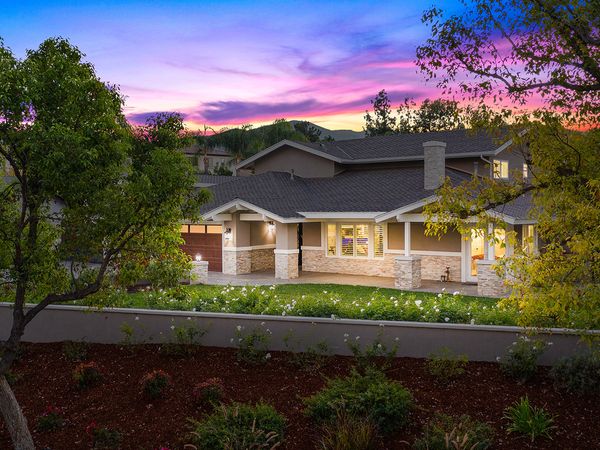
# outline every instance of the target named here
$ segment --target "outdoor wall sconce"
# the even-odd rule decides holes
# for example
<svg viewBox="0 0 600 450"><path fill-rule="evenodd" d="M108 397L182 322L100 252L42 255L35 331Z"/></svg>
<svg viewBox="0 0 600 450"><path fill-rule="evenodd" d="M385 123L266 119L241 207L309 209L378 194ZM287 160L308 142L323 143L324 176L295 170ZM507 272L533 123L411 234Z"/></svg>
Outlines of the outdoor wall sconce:
<svg viewBox="0 0 600 450"><path fill-rule="evenodd" d="M202 261L202 255L200 254L196 254L195 257L195 261L199 262Z"/></svg>
<svg viewBox="0 0 600 450"><path fill-rule="evenodd" d="M223 234L225 240L231 240L232 236L232 232L231 228L226 228L226 229Z"/></svg>
<svg viewBox="0 0 600 450"><path fill-rule="evenodd" d="M268 221L268 231L269 233L273 233L275 230L275 226L274 222L270 221L269 223Z"/></svg>

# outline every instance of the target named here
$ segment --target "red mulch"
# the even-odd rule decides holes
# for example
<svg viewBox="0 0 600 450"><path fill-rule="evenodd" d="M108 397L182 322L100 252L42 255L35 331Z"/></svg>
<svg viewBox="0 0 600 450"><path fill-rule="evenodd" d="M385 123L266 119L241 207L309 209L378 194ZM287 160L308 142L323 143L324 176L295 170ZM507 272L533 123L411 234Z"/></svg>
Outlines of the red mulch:
<svg viewBox="0 0 600 450"><path fill-rule="evenodd" d="M193 356L179 358L161 354L155 345L139 346L132 350L114 345L90 345L87 360L97 362L104 374L103 384L83 391L77 389L72 380L72 372L77 363L70 362L63 356L61 344L27 344L24 356L13 370L22 377L13 387L32 428L48 405L62 408L68 423L64 428L51 432L33 432L37 447L55 450L87 449L92 445L84 430L91 422L120 431L124 438L122 448L152 450L161 448L182 449L189 428L188 417L200 418L204 412L195 408L190 400L193 384L214 377L221 377L225 382L227 399L242 402L255 402L262 399L273 404L288 420L285 449L313 449L318 441L318 428L304 416L301 399L319 390L324 384L324 376L331 377L348 373L353 359L344 357L330 357L320 374L300 371L290 361L289 355L277 352L265 365L253 366L238 362L234 350L202 347ZM436 412L452 414L468 414L477 419L489 422L496 430L495 449L600 449L600 397L579 397L555 391L545 369L541 369L536 379L525 385L520 385L502 375L496 363L470 363L466 374L449 386L440 386L425 372L423 359L398 358L388 372L390 377L403 383L413 394L418 407L413 413L410 427L382 443L384 449L407 449L421 431L424 423ZM527 439L507 434L502 416L505 407L526 394L534 405L543 406L557 417L553 440L543 440L531 445ZM150 403L141 395L139 381L146 372L161 368L171 375L173 383L166 398ZM12 447L0 418L0 449Z"/></svg>

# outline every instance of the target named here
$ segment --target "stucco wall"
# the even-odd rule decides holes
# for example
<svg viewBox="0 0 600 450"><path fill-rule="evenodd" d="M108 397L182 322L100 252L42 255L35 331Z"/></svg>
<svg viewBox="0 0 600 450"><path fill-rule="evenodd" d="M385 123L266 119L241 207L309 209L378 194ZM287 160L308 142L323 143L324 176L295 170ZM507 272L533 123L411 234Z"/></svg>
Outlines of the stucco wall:
<svg viewBox="0 0 600 450"><path fill-rule="evenodd" d="M432 251L457 252L461 252L461 235L455 231L451 231L446 234L440 239L436 237L430 237L425 235L425 228L424 223L418 222L411 222L411 249L419 251ZM400 250L404 249L404 223L389 222L388 225L388 248L394 250Z"/></svg>
<svg viewBox="0 0 600 450"><path fill-rule="evenodd" d="M268 222L250 222L250 246L266 245L275 244L275 238L276 234L275 231L269 231L269 226Z"/></svg>
<svg viewBox="0 0 600 450"><path fill-rule="evenodd" d="M321 247L321 222L307 222L302 224L303 245L308 246Z"/></svg>
<svg viewBox="0 0 600 450"><path fill-rule="evenodd" d="M283 147L272 152L254 162L254 173L258 174L270 171L290 172L293 168L295 175L306 178L315 177L333 177L335 169L334 162L301 150L296 149L289 147Z"/></svg>

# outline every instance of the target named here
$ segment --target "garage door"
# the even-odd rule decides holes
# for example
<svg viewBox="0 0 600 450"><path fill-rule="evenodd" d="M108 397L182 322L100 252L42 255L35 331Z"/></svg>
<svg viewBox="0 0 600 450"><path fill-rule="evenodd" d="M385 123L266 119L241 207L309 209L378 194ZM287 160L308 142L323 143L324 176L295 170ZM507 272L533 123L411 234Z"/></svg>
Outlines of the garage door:
<svg viewBox="0 0 600 450"><path fill-rule="evenodd" d="M202 259L208 261L209 265L209 271L222 271L222 225L182 225L181 232L185 242L181 247L184 252L193 258L197 255L201 255Z"/></svg>

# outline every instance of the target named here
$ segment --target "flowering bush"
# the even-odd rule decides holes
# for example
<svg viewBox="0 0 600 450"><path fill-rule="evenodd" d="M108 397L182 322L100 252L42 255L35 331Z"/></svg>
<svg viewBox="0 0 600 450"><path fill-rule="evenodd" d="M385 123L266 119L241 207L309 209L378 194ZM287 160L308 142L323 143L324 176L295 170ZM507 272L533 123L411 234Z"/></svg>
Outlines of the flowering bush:
<svg viewBox="0 0 600 450"><path fill-rule="evenodd" d="M197 383L194 387L192 393L193 400L196 405L214 404L219 402L223 396L224 388L223 381L219 378L211 378L203 382Z"/></svg>
<svg viewBox="0 0 600 450"><path fill-rule="evenodd" d="M345 290L345 286L337 286L327 290L315 291L315 286L245 286L241 287L227 286L205 286L140 292L132 295L123 292L113 293L109 303L114 306L127 307L147 307L155 309L182 310L290 316L342 318L450 323L485 324L492 325L517 325L517 313L514 308L501 306L494 300L462 296L458 292L434 294L407 292L388 289L375 289L365 288L358 294Z"/></svg>
<svg viewBox="0 0 600 450"><path fill-rule="evenodd" d="M79 388L88 388L93 386L101 382L102 378L102 374L98 366L95 362L80 363L75 369L73 373L73 378Z"/></svg>
<svg viewBox="0 0 600 450"><path fill-rule="evenodd" d="M163 396L165 390L169 385L171 380L169 375L165 372L161 370L153 370L142 377L140 383L142 387L143 393L147 396L152 399L157 399Z"/></svg>
<svg viewBox="0 0 600 450"><path fill-rule="evenodd" d="M103 427L99 427L95 421L92 421L86 429L86 433L92 438L92 448L96 450L111 450L120 448L122 437L118 431Z"/></svg>
<svg viewBox="0 0 600 450"><path fill-rule="evenodd" d="M63 426L65 421L59 408L48 405L44 413L38 418L37 425L37 430L44 432L53 431Z"/></svg>
<svg viewBox="0 0 600 450"><path fill-rule="evenodd" d="M508 375L522 382L527 381L533 377L537 371L537 362L539 358L545 350L548 344L541 340L531 339L525 336L520 336L518 340L512 343L507 352L504 358L498 358L503 371Z"/></svg>
<svg viewBox="0 0 600 450"><path fill-rule="evenodd" d="M239 324L236 328L236 338L232 338L231 342L236 344L238 348L238 352L237 354L238 360L253 364L263 363L271 358L271 354L267 352L267 348L270 338L271 331L267 328L266 330L257 327L248 333L244 333L244 327ZM260 325L264 327L264 322Z"/></svg>
<svg viewBox="0 0 600 450"><path fill-rule="evenodd" d="M468 360L467 355L456 355L448 347L443 347L437 352L430 354L427 360L427 369L429 373L442 383L448 383L464 373Z"/></svg>

